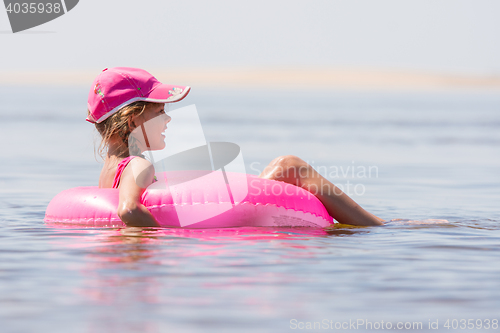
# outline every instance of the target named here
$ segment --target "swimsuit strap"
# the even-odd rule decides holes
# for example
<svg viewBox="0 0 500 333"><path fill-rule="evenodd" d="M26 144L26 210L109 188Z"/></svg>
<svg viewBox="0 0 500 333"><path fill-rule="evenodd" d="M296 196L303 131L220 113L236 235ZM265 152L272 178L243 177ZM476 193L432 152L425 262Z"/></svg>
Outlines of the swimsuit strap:
<svg viewBox="0 0 500 333"><path fill-rule="evenodd" d="M112 188L118 188L120 181L121 176L124 170L128 164L132 159L136 157L137 156L130 156L125 158L118 164L116 173L114 179Z"/></svg>

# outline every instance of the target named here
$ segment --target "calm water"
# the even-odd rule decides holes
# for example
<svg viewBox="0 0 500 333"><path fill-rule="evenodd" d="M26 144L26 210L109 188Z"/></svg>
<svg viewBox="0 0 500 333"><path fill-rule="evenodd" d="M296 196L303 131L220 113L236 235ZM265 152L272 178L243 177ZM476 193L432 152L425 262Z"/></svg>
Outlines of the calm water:
<svg viewBox="0 0 500 333"><path fill-rule="evenodd" d="M441 331L499 331L485 328L487 320L500 319L500 148L500 94L469 92L421 93L230 91L194 90L182 105L196 104L208 141L233 141L241 146L248 172L256 174L277 155L296 154L311 163L334 182L345 187L362 206L386 220L401 219L376 228L337 228L329 230L289 229L176 230L162 229L59 229L43 224L44 210L53 196L64 189L96 184L101 165L94 157L93 128L84 119L87 91L86 87L3 87L0 91L0 130L4 155L0 167L0 322L1 332L182 332L289 331L299 323L332 321L333 327L360 319L378 325L421 322L423 328L415 331L429 331L429 322L437 322ZM471 330L444 328L447 319L476 319ZM357 331L372 331L361 323Z"/></svg>

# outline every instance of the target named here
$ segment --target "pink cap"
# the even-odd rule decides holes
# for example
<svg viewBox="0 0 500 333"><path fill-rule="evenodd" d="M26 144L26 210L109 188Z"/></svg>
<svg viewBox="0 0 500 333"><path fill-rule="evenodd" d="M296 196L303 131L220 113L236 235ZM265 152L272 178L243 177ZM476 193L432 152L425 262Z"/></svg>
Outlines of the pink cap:
<svg viewBox="0 0 500 333"><path fill-rule="evenodd" d="M124 67L114 67L116 68L105 69L98 75L93 84L88 99L88 106L89 114L86 120L92 123L99 123L103 121L125 106L138 101L142 101L162 103L170 103L182 100L190 91L190 87L178 86L164 84L159 81L149 73L141 69Z"/></svg>

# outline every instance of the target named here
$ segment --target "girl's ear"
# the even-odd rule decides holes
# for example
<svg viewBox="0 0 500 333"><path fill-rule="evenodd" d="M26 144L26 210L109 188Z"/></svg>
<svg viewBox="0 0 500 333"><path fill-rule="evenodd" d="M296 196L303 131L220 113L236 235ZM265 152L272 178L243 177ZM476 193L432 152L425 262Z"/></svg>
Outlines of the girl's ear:
<svg viewBox="0 0 500 333"><path fill-rule="evenodd" d="M131 130L129 131L133 131L137 126L135 120L136 122L136 115L131 115L128 119L127 121L129 129Z"/></svg>

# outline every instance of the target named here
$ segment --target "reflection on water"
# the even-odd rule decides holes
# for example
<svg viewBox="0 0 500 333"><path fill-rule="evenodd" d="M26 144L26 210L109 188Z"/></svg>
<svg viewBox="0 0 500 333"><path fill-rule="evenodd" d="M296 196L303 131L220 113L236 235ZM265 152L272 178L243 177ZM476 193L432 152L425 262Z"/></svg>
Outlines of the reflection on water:
<svg viewBox="0 0 500 333"><path fill-rule="evenodd" d="M72 270L74 279L63 291L77 300L72 306L84 310L85 317L78 317L86 331L129 331L160 332L166 329L196 330L207 325L215 329L236 329L243 322L251 329L259 328L285 330L291 318L313 318L346 319L359 317L389 320L423 320L476 313L482 318L492 317L498 308L498 280L493 276L500 272L499 267L500 227L478 228L474 223L398 220L379 228L368 228L338 225L327 230L303 228L245 228L201 230L138 228L108 229L52 229L43 240L52 251L64 252L66 269ZM58 268L42 265L40 271L49 275L57 275ZM40 242L35 233L30 241ZM32 277L36 284L39 278Z"/></svg>
<svg viewBox="0 0 500 333"><path fill-rule="evenodd" d="M167 330L198 331L233 331L244 325L243 330L283 331L288 329L290 319L315 320L347 320L359 317L377 320L420 320L426 322L430 319L471 316L489 318L496 315L499 309L500 287L497 277L500 272L500 233L499 220L449 220L399 220L388 222L385 226L368 228L339 225L327 229L291 228L245 228L202 230L139 228L104 229L40 226L44 210L27 206L17 211L21 213L31 211L32 218L25 218L23 223L11 221L1 227L0 250L3 259L0 263L0 314L12 328L31 330L34 325L57 330L61 323L70 323L76 332L163 332ZM27 317L34 322L19 320Z"/></svg>

